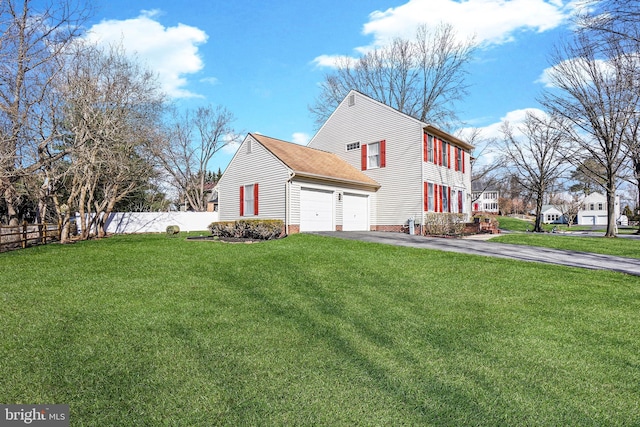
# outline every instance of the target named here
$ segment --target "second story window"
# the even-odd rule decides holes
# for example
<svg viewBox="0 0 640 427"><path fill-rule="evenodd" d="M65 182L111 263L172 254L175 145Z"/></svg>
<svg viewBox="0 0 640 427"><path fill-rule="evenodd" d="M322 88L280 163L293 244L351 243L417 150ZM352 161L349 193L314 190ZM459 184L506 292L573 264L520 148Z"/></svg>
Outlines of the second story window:
<svg viewBox="0 0 640 427"><path fill-rule="evenodd" d="M375 168L380 168L380 158L379 143L372 143L368 144L367 167L368 169Z"/></svg>
<svg viewBox="0 0 640 427"><path fill-rule="evenodd" d="M380 140L382 141L361 145L361 169L364 170L379 168L386 168L386 140Z"/></svg>

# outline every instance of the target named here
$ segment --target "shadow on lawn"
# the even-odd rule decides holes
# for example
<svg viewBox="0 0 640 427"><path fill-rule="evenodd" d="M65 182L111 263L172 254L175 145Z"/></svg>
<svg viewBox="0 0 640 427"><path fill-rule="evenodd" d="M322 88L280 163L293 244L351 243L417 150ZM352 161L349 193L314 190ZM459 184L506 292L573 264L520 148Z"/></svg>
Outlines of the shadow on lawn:
<svg viewBox="0 0 640 427"><path fill-rule="evenodd" d="M471 381L488 389L492 387L483 378L473 378L474 372L443 372L439 361L431 362L429 354L420 353L418 349L433 349L433 358L449 357L456 351L457 345L452 343L451 331L447 329L427 331L423 337L426 342L419 343L413 351L405 345L398 345L394 330L385 331L384 323L374 327L375 319L347 311L340 301L340 295L328 290L302 267L291 275L291 287L287 290L296 292L289 297L268 292L259 285L248 285L244 290L247 297L257 302L268 318L278 317L291 330L304 335L311 348L323 348L331 359L324 362L327 382L336 381L335 371L343 373L340 387L351 388L344 394L352 396L351 401L325 402L326 407L339 404L343 413L350 417L338 421L359 424L372 422L393 423L396 410L416 424L434 424L441 425L462 423L477 425L484 424L504 412L497 407L488 408L479 404L464 383ZM357 296L367 303L367 293L362 291ZM327 421L333 421L330 414L325 414ZM306 411L315 412L318 408L306 408ZM456 377L465 379L455 385ZM496 396L496 405L500 406L500 397ZM366 401L373 394L374 401ZM374 299L385 298L375 294ZM377 289L366 288L372 293Z"/></svg>

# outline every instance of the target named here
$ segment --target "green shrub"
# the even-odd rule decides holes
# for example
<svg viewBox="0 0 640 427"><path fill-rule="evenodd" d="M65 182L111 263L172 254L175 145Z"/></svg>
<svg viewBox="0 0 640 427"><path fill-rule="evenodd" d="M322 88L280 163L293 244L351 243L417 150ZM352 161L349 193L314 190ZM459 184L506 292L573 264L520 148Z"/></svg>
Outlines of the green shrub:
<svg viewBox="0 0 640 427"><path fill-rule="evenodd" d="M237 220L239 221L215 222L209 225L209 229L213 236L223 237L246 238L261 240L269 240L277 238L284 234L284 222L281 220Z"/></svg>
<svg viewBox="0 0 640 427"><path fill-rule="evenodd" d="M168 225L166 229L166 234L170 236L172 236L177 234L181 231L180 230L179 226L175 225Z"/></svg>

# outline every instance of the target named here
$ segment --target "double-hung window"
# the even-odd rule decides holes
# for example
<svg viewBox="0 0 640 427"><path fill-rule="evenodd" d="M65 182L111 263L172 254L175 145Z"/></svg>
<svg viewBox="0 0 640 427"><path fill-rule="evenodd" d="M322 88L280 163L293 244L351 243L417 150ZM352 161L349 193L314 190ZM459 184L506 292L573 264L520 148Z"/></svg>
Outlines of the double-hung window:
<svg viewBox="0 0 640 427"><path fill-rule="evenodd" d="M364 170L380 168L386 168L386 140L382 140L377 142L361 145L361 169Z"/></svg>
<svg viewBox="0 0 640 427"><path fill-rule="evenodd" d="M443 185L442 190L442 212L449 212L449 188Z"/></svg>
<svg viewBox="0 0 640 427"><path fill-rule="evenodd" d="M377 143L372 143L368 144L367 165L368 169L376 168L380 168L380 150L379 143L375 142Z"/></svg>
<svg viewBox="0 0 640 427"><path fill-rule="evenodd" d="M240 189L240 216L257 216L259 203L258 194L259 188L257 183L249 185L241 186Z"/></svg>
<svg viewBox="0 0 640 427"><path fill-rule="evenodd" d="M442 144L442 165L447 168L450 167L449 160L449 145L448 143L443 141Z"/></svg>

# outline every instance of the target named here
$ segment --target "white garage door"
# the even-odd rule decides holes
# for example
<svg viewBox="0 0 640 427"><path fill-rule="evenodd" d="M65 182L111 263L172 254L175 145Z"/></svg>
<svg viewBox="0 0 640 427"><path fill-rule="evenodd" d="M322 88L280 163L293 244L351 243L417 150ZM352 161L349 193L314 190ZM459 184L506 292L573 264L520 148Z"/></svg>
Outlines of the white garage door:
<svg viewBox="0 0 640 427"><path fill-rule="evenodd" d="M306 188L302 188L300 194L300 231L334 231L333 219L334 215L333 202L333 192Z"/></svg>
<svg viewBox="0 0 640 427"><path fill-rule="evenodd" d="M343 231L368 231L368 196L350 194L343 194Z"/></svg>
<svg viewBox="0 0 640 427"><path fill-rule="evenodd" d="M582 224L580 225L594 225L596 224L596 220L595 216L583 216L582 219Z"/></svg>
<svg viewBox="0 0 640 427"><path fill-rule="evenodd" d="M601 215L597 216L597 224L600 225L606 225L607 223L607 216L605 215Z"/></svg>

